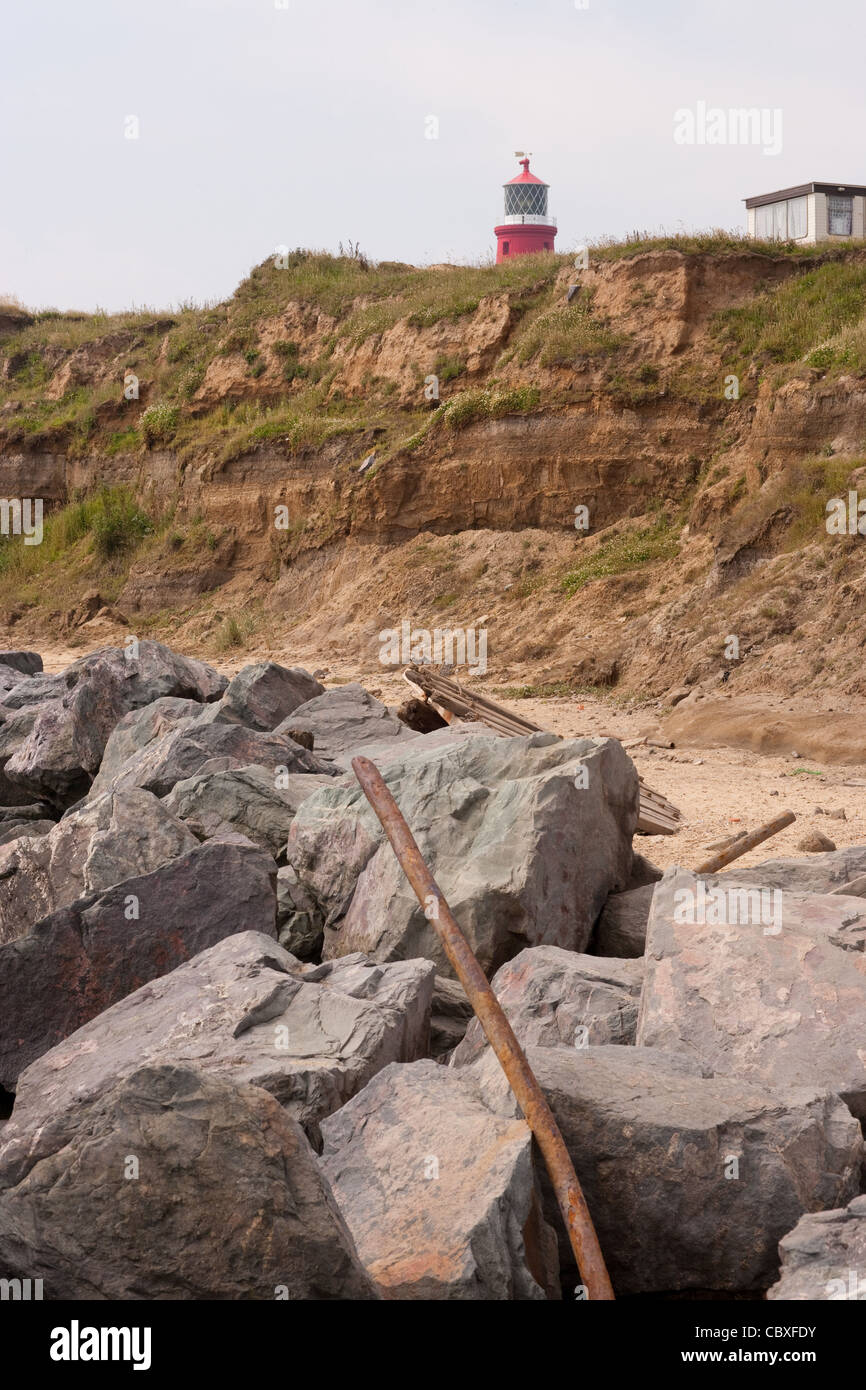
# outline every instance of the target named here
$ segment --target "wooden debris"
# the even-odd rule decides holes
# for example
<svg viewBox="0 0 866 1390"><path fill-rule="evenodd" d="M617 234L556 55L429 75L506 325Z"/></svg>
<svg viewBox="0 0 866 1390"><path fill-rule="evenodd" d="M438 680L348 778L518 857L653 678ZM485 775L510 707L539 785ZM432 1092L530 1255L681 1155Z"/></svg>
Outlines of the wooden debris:
<svg viewBox="0 0 866 1390"><path fill-rule="evenodd" d="M546 732L537 725L507 710L485 696L469 691L460 683L425 668L409 667L403 672L405 681L422 692L422 696L449 722L455 717L462 720L479 722L503 736L525 736L537 732ZM675 834L681 827L682 814L679 809L661 794L652 790L640 778L640 804L637 831L644 834Z"/></svg>
<svg viewBox="0 0 866 1390"><path fill-rule="evenodd" d="M706 875L715 873L794 822L797 817L789 809L770 822L741 838L738 838L727 848L706 861L693 871L697 874Z"/></svg>
<svg viewBox="0 0 866 1390"><path fill-rule="evenodd" d="M714 852L725 850L746 836L747 831L741 831L704 846L707 851Z"/></svg>

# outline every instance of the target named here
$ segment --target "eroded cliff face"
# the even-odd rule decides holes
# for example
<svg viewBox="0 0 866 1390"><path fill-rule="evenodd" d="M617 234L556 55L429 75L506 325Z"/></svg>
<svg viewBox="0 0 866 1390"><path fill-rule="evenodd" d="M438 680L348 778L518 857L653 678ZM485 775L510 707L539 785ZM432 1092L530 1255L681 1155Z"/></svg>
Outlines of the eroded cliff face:
<svg viewBox="0 0 866 1390"><path fill-rule="evenodd" d="M111 450L22 437L13 390L0 408L2 493L43 498L54 508L101 485L127 486L156 517L170 511L171 521L114 567L109 583L87 561L45 572L38 586L3 592L8 632L79 632L82 641L113 622L164 633L206 651L227 614L251 613L250 635L301 657L375 668L385 628L487 628L487 678L495 683L598 683L658 695L728 673L738 689L833 689L864 696L864 537L828 536L823 519L827 497L866 486L866 380L855 372L833 372L734 353L719 328L719 314L769 299L807 270L795 258L742 252L723 256L666 249L593 264L582 276L557 263L536 284L482 294L476 306L426 323L423 306L401 317L399 297L357 297L342 316L294 300L244 328L245 351L236 350L238 304L231 300L214 319L223 346L198 372L199 383L181 408L178 440L125 450L118 430ZM313 404L335 427L313 445L265 413L260 439L241 449L196 423L297 399L324 352L328 363ZM47 391L60 400L72 380L120 395L132 348L115 333L52 361ZM111 396L100 418L129 428L152 405L173 351L173 328L165 330L132 413ZM95 585L108 594L99 619L77 601ZM424 393L432 373L440 377L439 409ZM302 373L287 386L287 359ZM589 533L575 526L585 507ZM740 655L724 655L734 635ZM570 305L567 285L580 281Z"/></svg>

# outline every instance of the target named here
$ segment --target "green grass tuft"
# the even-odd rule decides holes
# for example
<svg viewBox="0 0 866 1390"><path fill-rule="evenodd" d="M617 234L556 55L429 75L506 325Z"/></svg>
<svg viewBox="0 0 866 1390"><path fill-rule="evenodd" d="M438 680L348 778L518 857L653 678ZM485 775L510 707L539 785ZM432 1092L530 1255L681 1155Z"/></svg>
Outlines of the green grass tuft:
<svg viewBox="0 0 866 1390"><path fill-rule="evenodd" d="M27 546L18 536L0 537L0 575L19 585L35 577L58 562L69 559L74 549L84 543L84 551L95 554L99 560L114 560L135 550L142 540L156 531L156 522L142 510L128 488L106 486L87 497L76 500L44 517L42 544Z"/></svg>
<svg viewBox="0 0 866 1390"><path fill-rule="evenodd" d="M147 445L170 442L176 434L180 416L180 408L165 401L157 401L142 412L139 422L140 431Z"/></svg>
<svg viewBox="0 0 866 1390"><path fill-rule="evenodd" d="M714 317L714 331L723 351L731 353L735 363L746 364L755 359L783 365L805 361L816 366L829 366L839 359L842 347L850 347L850 352L844 364L866 370L866 335L861 331L857 337L828 349L827 340L863 324L866 307L866 261L846 261L822 264L758 296L743 306L723 311Z"/></svg>
<svg viewBox="0 0 866 1390"><path fill-rule="evenodd" d="M571 596L593 580L605 578L639 568L648 563L675 558L680 550L673 523L666 516L660 516L651 525L613 537L602 543L598 550L565 576L561 582L561 591Z"/></svg>
<svg viewBox="0 0 866 1390"><path fill-rule="evenodd" d="M588 358L613 352L626 341L624 335L615 333L593 318L588 306L575 304L561 305L546 310L531 320L516 341L514 351L517 360L524 363L536 358L541 366L568 365L581 358Z"/></svg>
<svg viewBox="0 0 866 1390"><path fill-rule="evenodd" d="M520 386L512 388L492 387L464 391L440 407L433 415L442 419L451 429L461 429L479 420L498 418L508 414L522 414L532 410L540 401L540 392L535 386Z"/></svg>

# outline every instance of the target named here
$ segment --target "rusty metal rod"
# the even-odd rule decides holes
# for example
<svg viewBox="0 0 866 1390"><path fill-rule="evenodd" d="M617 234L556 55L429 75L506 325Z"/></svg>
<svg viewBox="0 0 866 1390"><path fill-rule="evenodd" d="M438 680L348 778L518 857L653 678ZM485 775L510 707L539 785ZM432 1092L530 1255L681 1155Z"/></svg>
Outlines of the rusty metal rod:
<svg viewBox="0 0 866 1390"><path fill-rule="evenodd" d="M613 1300L614 1294L594 1226L568 1151L553 1114L491 986L423 858L407 824L375 764L360 755L351 764L363 791L380 821L397 858L433 926L498 1059L543 1156L589 1300Z"/></svg>
<svg viewBox="0 0 866 1390"><path fill-rule="evenodd" d="M776 834L796 820L795 814L789 809L770 822L743 837L707 860L693 871L697 874L713 874Z"/></svg>

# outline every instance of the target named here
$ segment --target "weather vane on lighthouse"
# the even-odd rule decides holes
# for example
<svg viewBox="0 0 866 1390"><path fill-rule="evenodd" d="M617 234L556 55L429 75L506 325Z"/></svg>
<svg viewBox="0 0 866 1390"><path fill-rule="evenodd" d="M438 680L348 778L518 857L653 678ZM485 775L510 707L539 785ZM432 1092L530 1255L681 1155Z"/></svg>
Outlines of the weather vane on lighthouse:
<svg viewBox="0 0 866 1390"><path fill-rule="evenodd" d="M548 185L529 172L531 152L514 151L522 166L522 173L504 185L504 218L494 229L497 240L497 265L515 255L555 250L556 222L548 213Z"/></svg>

